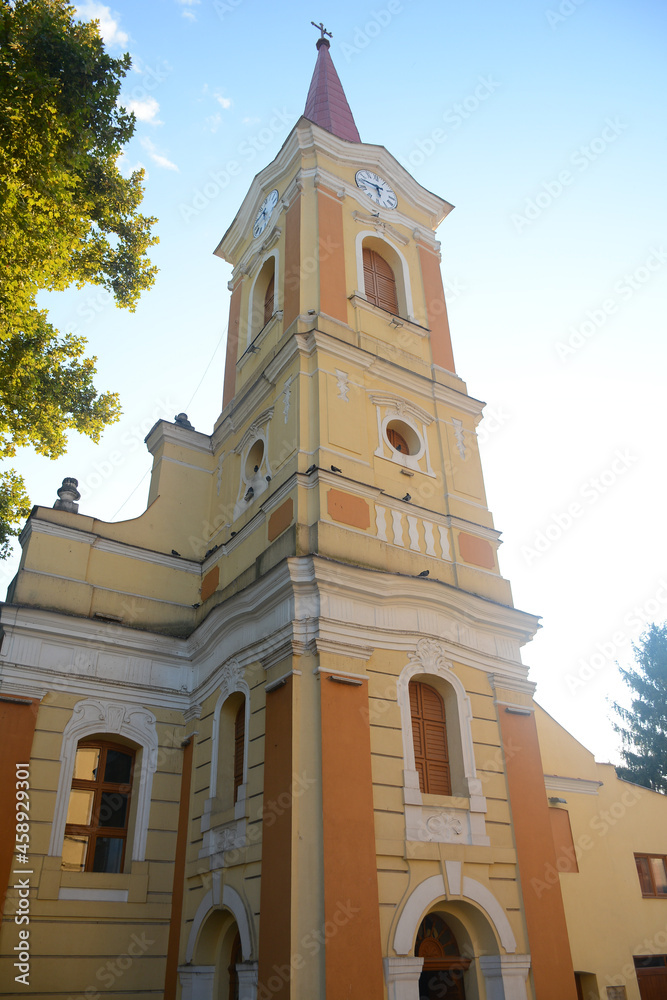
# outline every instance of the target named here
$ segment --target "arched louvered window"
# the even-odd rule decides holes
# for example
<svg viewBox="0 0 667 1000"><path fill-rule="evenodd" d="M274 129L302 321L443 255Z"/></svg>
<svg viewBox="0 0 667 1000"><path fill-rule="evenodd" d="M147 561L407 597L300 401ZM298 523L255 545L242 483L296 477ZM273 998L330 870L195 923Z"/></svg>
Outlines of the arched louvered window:
<svg viewBox="0 0 667 1000"><path fill-rule="evenodd" d="M374 250L363 247L363 261L366 298L376 305L394 314L398 314L398 307L396 283L395 277L391 267L383 257Z"/></svg>
<svg viewBox="0 0 667 1000"><path fill-rule="evenodd" d="M243 782L244 747L245 737L245 701L243 701L239 707L235 719L234 748L234 802L236 803L238 795L238 790Z"/></svg>
<svg viewBox="0 0 667 1000"><path fill-rule="evenodd" d="M264 301L264 313L263 320L265 325L269 322L274 312L274 294L275 274L272 274L266 289Z"/></svg>
<svg viewBox="0 0 667 1000"><path fill-rule="evenodd" d="M423 793L451 795L451 782L446 729L445 706L442 698L436 690L427 684L412 681L409 686L413 741L415 758L415 766L419 776L420 789Z"/></svg>

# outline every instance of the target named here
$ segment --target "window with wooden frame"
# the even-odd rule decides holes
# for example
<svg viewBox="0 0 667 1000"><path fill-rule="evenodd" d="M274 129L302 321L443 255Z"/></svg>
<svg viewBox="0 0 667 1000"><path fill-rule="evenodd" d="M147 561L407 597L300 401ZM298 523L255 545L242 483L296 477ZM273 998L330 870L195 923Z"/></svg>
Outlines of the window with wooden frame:
<svg viewBox="0 0 667 1000"><path fill-rule="evenodd" d="M245 734L245 701L242 701L237 711L235 719L234 742L234 804L238 799L238 791L243 782L244 758Z"/></svg>
<svg viewBox="0 0 667 1000"><path fill-rule="evenodd" d="M398 305L396 281L394 273L388 262L379 253L367 247L363 247L363 266L366 298L372 303L393 314L398 315Z"/></svg>
<svg viewBox="0 0 667 1000"><path fill-rule="evenodd" d="M409 686L412 732L416 768L422 793L445 795L451 795L451 782L444 701L438 692L428 684L412 681Z"/></svg>
<svg viewBox="0 0 667 1000"><path fill-rule="evenodd" d="M635 854L635 860L643 897L662 898L667 898L667 856L661 855Z"/></svg>
<svg viewBox="0 0 667 1000"><path fill-rule="evenodd" d="M64 837L62 866L64 870L118 873L123 871L128 831L128 824L135 751L130 747L100 740L81 742L77 748Z"/></svg>
<svg viewBox="0 0 667 1000"><path fill-rule="evenodd" d="M265 292L264 303L264 308L263 325L265 326L273 316L274 310L274 299L275 277L275 272L271 276Z"/></svg>

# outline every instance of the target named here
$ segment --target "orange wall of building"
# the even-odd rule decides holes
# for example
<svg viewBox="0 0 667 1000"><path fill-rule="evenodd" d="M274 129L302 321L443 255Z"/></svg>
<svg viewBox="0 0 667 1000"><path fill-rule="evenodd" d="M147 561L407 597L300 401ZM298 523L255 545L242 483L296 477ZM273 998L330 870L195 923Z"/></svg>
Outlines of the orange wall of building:
<svg viewBox="0 0 667 1000"><path fill-rule="evenodd" d="M382 1000L384 993L375 842L367 681L357 685L333 681L331 675L321 674L322 773L325 923L326 943L326 995L333 998L362 997L366 1000Z"/></svg>
<svg viewBox="0 0 667 1000"><path fill-rule="evenodd" d="M300 272L301 214L301 198L297 197L286 213L285 226L285 272L283 306L283 328L286 329L296 318L300 312L300 286L301 276Z"/></svg>
<svg viewBox="0 0 667 1000"><path fill-rule="evenodd" d="M259 967L259 995L288 1000L292 996L289 976L282 975L281 970L290 969L291 947L292 873L292 736L293 716L292 707L293 685L291 676L284 685L266 694L266 704L264 782L262 845L262 871L260 903ZM272 804L281 801L280 809L272 808Z"/></svg>
<svg viewBox="0 0 667 1000"><path fill-rule="evenodd" d="M455 372L453 353L439 260L433 253L424 247L420 245L419 252L428 323L431 333L431 347L433 363L451 372Z"/></svg>
<svg viewBox="0 0 667 1000"><path fill-rule="evenodd" d="M544 876L555 868L556 859L534 714L515 714L500 704L499 715L505 759L511 809L536 995L541 1000L576 1000L577 995L560 885L559 881L547 883Z"/></svg>
<svg viewBox="0 0 667 1000"><path fill-rule="evenodd" d="M13 865L13 858L16 841L15 809L17 785L16 769L18 764L29 764L39 703L39 699L18 699L12 700L10 695L0 700L0 731L2 735L2 754L0 754L0 801L2 805L3 820L0 824L0 878L2 878L2 908L0 914L1 922L6 891ZM23 785L21 791L31 791ZM30 778L26 779L29 787Z"/></svg>
<svg viewBox="0 0 667 1000"><path fill-rule="evenodd" d="M342 205L332 192L318 189L319 246L320 280L320 310L330 316L347 323L347 294L346 287Z"/></svg>

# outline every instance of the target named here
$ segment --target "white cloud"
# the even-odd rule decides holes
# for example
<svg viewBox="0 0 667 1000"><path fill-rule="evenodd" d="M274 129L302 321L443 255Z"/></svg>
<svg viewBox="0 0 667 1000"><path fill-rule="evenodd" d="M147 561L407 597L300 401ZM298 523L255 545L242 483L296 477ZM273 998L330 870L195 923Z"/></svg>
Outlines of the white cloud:
<svg viewBox="0 0 667 1000"><path fill-rule="evenodd" d="M217 132L217 131L222 123L222 118L221 114L217 113L207 117L206 122L207 129L213 133Z"/></svg>
<svg viewBox="0 0 667 1000"><path fill-rule="evenodd" d="M127 110L134 113L138 121L145 122L156 126L164 123L157 118L159 111L159 104L153 96L148 96L142 100L132 99L127 102Z"/></svg>
<svg viewBox="0 0 667 1000"><path fill-rule="evenodd" d="M119 28L118 20L112 15L109 7L92 0L76 6L77 15L82 21L99 20L99 33L106 45L110 46L114 45L125 46L129 38L128 34Z"/></svg>
<svg viewBox="0 0 667 1000"><path fill-rule="evenodd" d="M214 96L215 100L220 104L223 109L228 109L231 107L232 103L231 99L222 96L219 92L215 92L213 96Z"/></svg>
<svg viewBox="0 0 667 1000"><path fill-rule="evenodd" d="M193 11L188 9L199 4L202 0L175 0L179 5L185 8L182 12L182 16L195 22L196 17Z"/></svg>
<svg viewBox="0 0 667 1000"><path fill-rule="evenodd" d="M148 172L144 164L140 161L133 163L130 162L130 158L123 152L116 161L119 170L124 177L130 177L135 171L143 169L145 172L145 180L148 180Z"/></svg>
<svg viewBox="0 0 667 1000"><path fill-rule="evenodd" d="M141 138L141 144L148 153L151 159L161 168L179 172L179 167L166 157L157 151L157 148L151 140L147 138Z"/></svg>

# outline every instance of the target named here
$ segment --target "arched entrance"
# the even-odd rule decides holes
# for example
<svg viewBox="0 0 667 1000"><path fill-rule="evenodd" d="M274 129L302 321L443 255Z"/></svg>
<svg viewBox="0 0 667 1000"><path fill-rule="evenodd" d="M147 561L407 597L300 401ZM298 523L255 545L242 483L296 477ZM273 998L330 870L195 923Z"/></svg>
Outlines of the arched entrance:
<svg viewBox="0 0 667 1000"><path fill-rule="evenodd" d="M464 975L471 963L470 958L463 957L453 931L443 918L437 913L430 913L423 919L419 928L415 944L415 955L424 959L419 981L419 1000L465 1000Z"/></svg>

